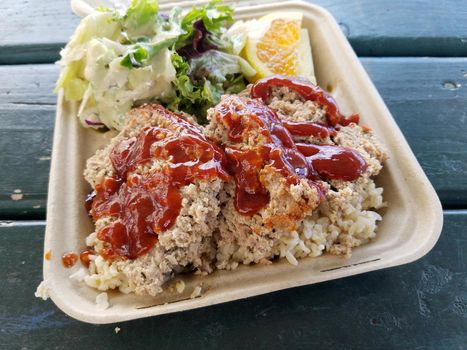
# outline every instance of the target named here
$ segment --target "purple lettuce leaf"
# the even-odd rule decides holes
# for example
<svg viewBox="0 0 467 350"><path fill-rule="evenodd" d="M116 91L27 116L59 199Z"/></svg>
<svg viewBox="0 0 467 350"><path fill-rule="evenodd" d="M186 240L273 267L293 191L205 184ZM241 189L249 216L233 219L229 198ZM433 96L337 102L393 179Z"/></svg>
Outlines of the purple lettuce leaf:
<svg viewBox="0 0 467 350"><path fill-rule="evenodd" d="M199 56L205 52L212 49L217 49L217 47L211 43L209 43L207 39L209 34L204 24L202 19L193 22L193 36L190 43L178 49L177 52L179 55L188 60Z"/></svg>

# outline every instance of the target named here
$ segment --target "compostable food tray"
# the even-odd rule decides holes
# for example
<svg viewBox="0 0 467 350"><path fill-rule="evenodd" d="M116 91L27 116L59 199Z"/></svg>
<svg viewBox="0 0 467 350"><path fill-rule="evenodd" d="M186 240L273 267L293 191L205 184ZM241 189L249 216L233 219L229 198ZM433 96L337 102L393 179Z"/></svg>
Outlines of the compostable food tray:
<svg viewBox="0 0 467 350"><path fill-rule="evenodd" d="M384 186L384 198L388 203L377 231L377 236L370 243L355 249L350 259L328 255L315 258L301 259L297 267L282 259L270 265L242 266L233 271L217 271L211 275L183 277L187 286L182 294L166 292L157 297L144 297L116 292L108 292L110 307L103 311L98 309L94 299L100 292L68 279L80 264L68 270L61 264L61 254L71 251L78 252L84 248L85 237L93 231L93 225L84 208L83 201L90 188L82 176L86 159L109 140L113 133L103 135L93 130L82 128L76 116L78 106L66 102L60 93L58 99L48 200L45 251L51 251L52 258L44 261L43 271L49 295L56 305L66 313L79 320L92 323L110 323L192 309L272 292L283 289L316 283L408 263L425 255L436 243L442 228L442 211L439 199L387 108L333 17L321 7L302 2L285 2L252 6L236 7L235 19L246 19L258 17L272 11L303 11L303 27L307 28L310 36L318 84L330 91L345 114L360 113L362 123L370 126L387 149L390 157L376 181L379 186ZM190 294L197 285L202 287L202 296L191 299Z"/></svg>

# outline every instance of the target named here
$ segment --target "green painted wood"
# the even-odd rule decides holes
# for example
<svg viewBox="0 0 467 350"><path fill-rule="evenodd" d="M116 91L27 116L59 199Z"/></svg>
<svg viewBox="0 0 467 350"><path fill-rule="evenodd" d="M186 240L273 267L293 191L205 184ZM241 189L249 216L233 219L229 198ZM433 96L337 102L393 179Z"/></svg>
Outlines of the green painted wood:
<svg viewBox="0 0 467 350"><path fill-rule="evenodd" d="M269 349L274 348L345 349L462 349L467 342L467 271L466 267L467 247L467 211L445 211L445 224L440 240L427 256L412 264L329 282L287 290L243 300L185 312L110 325L97 326L81 323L70 318L57 309L50 300L45 302L32 296L41 279L44 222L13 222L0 224L0 262L3 267L1 273L0 331L3 349L115 349L133 348L174 349ZM117 334L113 331L118 326L122 330Z"/></svg>
<svg viewBox="0 0 467 350"><path fill-rule="evenodd" d="M22 1L12 0L0 1L0 12L1 16L0 27L0 33L2 33L0 41L0 64L44 63L49 63L58 59L60 50L68 40L79 22L79 18L71 12L70 1L66 0L54 0L50 1L34 0L26 0Z"/></svg>
<svg viewBox="0 0 467 350"><path fill-rule="evenodd" d="M445 208L467 208L467 135L467 59L442 58L361 58L362 62L404 134L427 175L434 186Z"/></svg>
<svg viewBox="0 0 467 350"><path fill-rule="evenodd" d="M439 195L446 208L466 207L467 201L467 122L467 59L455 58L362 58L363 63L382 95ZM54 83L58 73L58 67L51 65L23 65L21 66L0 66L0 80L4 82L0 87L0 141L2 172L0 179L0 218L43 218L45 214L48 174L51 153L53 122L55 111L55 96L52 92ZM22 200L12 200L18 197L14 190L21 190Z"/></svg>
<svg viewBox="0 0 467 350"><path fill-rule="evenodd" d="M333 14L359 56L467 56L467 23L460 24L457 18L466 18L467 8L465 1L451 0L436 1L416 0L405 1L377 0L362 1L358 0L347 1L331 0L306 0L321 5L327 9Z"/></svg>
<svg viewBox="0 0 467 350"><path fill-rule="evenodd" d="M7 66L0 67L0 80L4 83L0 84L0 175L0 217L5 218L17 217L44 218L47 192L48 178L50 165L56 98L52 91L58 72L58 67L51 65L38 65L36 66Z"/></svg>
<svg viewBox="0 0 467 350"><path fill-rule="evenodd" d="M313 0L312 2L327 8L336 18L358 54L372 56L467 56L467 7L463 1L453 0L435 1L415 0L408 1L400 0L351 0L347 1L333 0ZM27 0L21 1L7 0L0 3L0 12L2 16L0 23L0 64L35 63L45 63L57 60L60 48L64 46L80 19L71 13L69 0Z"/></svg>

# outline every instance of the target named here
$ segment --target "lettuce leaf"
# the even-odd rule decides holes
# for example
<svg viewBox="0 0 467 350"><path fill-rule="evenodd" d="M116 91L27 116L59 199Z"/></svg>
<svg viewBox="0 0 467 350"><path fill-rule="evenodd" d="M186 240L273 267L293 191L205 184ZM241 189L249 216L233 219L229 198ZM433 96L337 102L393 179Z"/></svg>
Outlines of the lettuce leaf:
<svg viewBox="0 0 467 350"><path fill-rule="evenodd" d="M203 6L193 7L183 18L181 22L182 28L188 32L191 33L193 23L200 19L203 21L204 25L209 32L214 33L219 31L229 22L233 22L233 9L227 5L223 5L221 0L214 0Z"/></svg>
<svg viewBox="0 0 467 350"><path fill-rule="evenodd" d="M173 52L171 57L173 66L175 67L176 73L174 84L176 89L176 97L168 106L168 108L177 111L183 111L191 114L195 113L195 110L199 108L201 97L201 93L199 87L195 86L188 75L190 67L188 63L179 55L175 52Z"/></svg>
<svg viewBox="0 0 467 350"><path fill-rule="evenodd" d="M213 48L220 48L231 45L221 38L226 31L227 25L233 22L233 9L226 5L223 5L221 0L214 0L203 6L194 7L180 19L179 25L185 34L181 35L176 45L176 49L184 48L181 53L193 51L198 54ZM188 54L186 58L192 58ZM190 49L194 46L194 50Z"/></svg>
<svg viewBox="0 0 467 350"><path fill-rule="evenodd" d="M178 49L177 48L177 53L186 59L191 59L200 55L208 50L217 49L217 46L209 43L208 38L208 32L204 25L203 21L201 19L193 22L193 35L190 43Z"/></svg>
<svg viewBox="0 0 467 350"><path fill-rule="evenodd" d="M192 59L189 63L175 51L172 55L172 62L176 70L176 78L174 83L177 93L176 98L170 103L168 107L173 110L177 110L196 115L199 123L204 124L206 121L206 110L219 102L222 94L229 93L237 93L245 89L245 76L255 75L256 72L248 63L238 56L232 55L215 50L208 50L199 57Z"/></svg>
<svg viewBox="0 0 467 350"><path fill-rule="evenodd" d="M125 28L136 29L146 25L157 18L158 10L158 0L133 0L131 4L127 10L123 18L123 24Z"/></svg>
<svg viewBox="0 0 467 350"><path fill-rule="evenodd" d="M247 78L255 75L256 71L241 57L214 50L209 50L199 57L195 58L190 61L190 75L193 81L199 81L205 78L214 83L222 83L227 80L225 76L239 73L243 74Z"/></svg>
<svg viewBox="0 0 467 350"><path fill-rule="evenodd" d="M169 38L154 44L143 43L143 42L132 45L128 50L128 52L122 59L120 63L121 65L130 69L134 67L140 67L151 60L155 56L163 49L172 46L176 42L177 38Z"/></svg>

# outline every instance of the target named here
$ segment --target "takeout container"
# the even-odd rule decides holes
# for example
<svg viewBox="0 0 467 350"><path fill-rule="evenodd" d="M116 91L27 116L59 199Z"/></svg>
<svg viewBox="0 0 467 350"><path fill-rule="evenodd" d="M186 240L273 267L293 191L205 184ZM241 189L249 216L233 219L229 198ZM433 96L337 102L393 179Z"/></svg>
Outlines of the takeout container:
<svg viewBox="0 0 467 350"><path fill-rule="evenodd" d="M63 253L71 251L78 252L84 248L85 237L93 230L93 225L84 208L83 201L90 188L82 176L86 159L111 138L112 134L103 135L95 131L81 127L76 116L77 107L64 101L62 93L58 100L48 200L45 251L52 251L52 260L44 260L44 276L50 297L61 310L79 320L92 323L110 323L197 308L285 289L344 277L403 264L416 260L426 254L436 243L442 228L442 209L436 194L391 115L332 16L320 7L302 2L286 2L236 8L236 19L245 19L259 17L270 11L303 11L303 25L310 34L316 74L319 85L330 90L344 113L359 113L363 123L370 126L387 149L390 157L386 163L383 171L376 179L378 185L384 187L384 198L389 204L379 225L376 238L366 245L355 249L350 259L327 255L316 258L301 259L298 266L293 266L283 259L270 265L242 266L233 271L217 271L211 275L185 277L186 287L184 293L164 293L157 297L145 297L109 292L110 307L102 312L96 307L95 298L101 292L70 280L69 276L80 267L79 263L71 269L63 268L60 257ZM202 296L190 300L191 291L198 285L202 285Z"/></svg>

